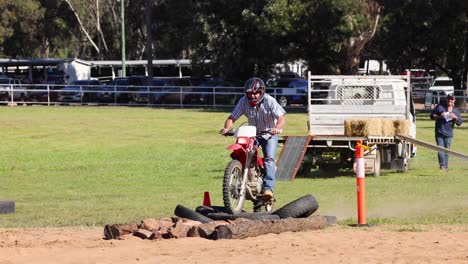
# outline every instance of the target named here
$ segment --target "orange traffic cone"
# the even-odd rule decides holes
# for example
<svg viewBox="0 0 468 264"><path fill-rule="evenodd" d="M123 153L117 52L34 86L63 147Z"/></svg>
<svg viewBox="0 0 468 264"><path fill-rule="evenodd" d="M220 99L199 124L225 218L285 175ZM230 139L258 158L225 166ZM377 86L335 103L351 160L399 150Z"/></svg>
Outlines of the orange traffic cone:
<svg viewBox="0 0 468 264"><path fill-rule="evenodd" d="M203 206L211 206L211 204L209 192L204 192Z"/></svg>

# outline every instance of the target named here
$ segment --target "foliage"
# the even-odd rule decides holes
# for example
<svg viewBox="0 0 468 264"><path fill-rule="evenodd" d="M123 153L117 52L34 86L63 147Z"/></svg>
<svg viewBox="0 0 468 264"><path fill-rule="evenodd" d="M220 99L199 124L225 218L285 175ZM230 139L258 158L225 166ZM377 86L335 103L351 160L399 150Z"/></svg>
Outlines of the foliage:
<svg viewBox="0 0 468 264"><path fill-rule="evenodd" d="M50 57L48 56L57 57L80 57L80 53L77 45L74 45L79 42L80 33L75 20L69 20L68 18L74 16L67 6L63 1L51 0L41 0L41 5L45 10L44 19L38 22L38 28L41 37L40 48L35 56L36 57Z"/></svg>
<svg viewBox="0 0 468 264"><path fill-rule="evenodd" d="M385 7L384 11L385 17L377 37L375 46L379 54L384 54L389 66L398 71L405 70L400 67L413 68L435 69L453 78L456 90L461 87L461 76L466 74L468 66L468 2L453 0L443 1L439 0L425 1L420 0L406 1L400 0L383 1Z"/></svg>
<svg viewBox="0 0 468 264"><path fill-rule="evenodd" d="M234 82L240 84L248 78L254 75L261 76L265 76L269 70L273 60L275 48L277 45L272 37L264 28L264 8L266 1L250 1L250 2L235 0L237 1L202 1L198 2L199 15L198 20L202 27L206 42L198 46L195 52L195 56L202 59L211 59L213 62L213 68L216 69L219 75L229 78L236 77Z"/></svg>
<svg viewBox="0 0 468 264"><path fill-rule="evenodd" d="M345 25L343 19L344 13L342 9L339 5L339 1L327 1L323 0L309 1L298 0L294 1L289 1L280 0L276 1L272 1L267 8L268 16L268 26L272 33L276 35L280 41L280 52L284 53L281 58L285 61L293 61L299 59L303 59L307 62L310 71L316 74L327 74L337 72L342 58L340 54L343 42L350 34Z"/></svg>
<svg viewBox="0 0 468 264"><path fill-rule="evenodd" d="M300 60L305 61L310 71L315 74L354 73L360 58L385 60L394 72L413 67L438 70L454 79L456 88L466 86L468 69L467 43L468 39L468 2L456 0L407 1L399 0L283 0L227 1L160 0L152 2L152 49L154 59L188 58L197 63L210 59L212 72L239 85L253 75L268 78L278 64ZM115 60L121 57L122 22L120 0L34 0L14 1L0 0L0 55L13 58L64 57L77 57L83 59L100 59ZM124 5L126 58L130 60L146 59L147 41L146 4L145 0L122 0ZM373 31L375 21L380 21L376 28L377 32L374 38Z"/></svg>
<svg viewBox="0 0 468 264"><path fill-rule="evenodd" d="M34 53L40 45L39 38L40 40L40 34L38 34L37 23L43 19L44 11L36 0L12 1L4 0L0 0L0 55L10 55L14 54L14 57L27 57Z"/></svg>

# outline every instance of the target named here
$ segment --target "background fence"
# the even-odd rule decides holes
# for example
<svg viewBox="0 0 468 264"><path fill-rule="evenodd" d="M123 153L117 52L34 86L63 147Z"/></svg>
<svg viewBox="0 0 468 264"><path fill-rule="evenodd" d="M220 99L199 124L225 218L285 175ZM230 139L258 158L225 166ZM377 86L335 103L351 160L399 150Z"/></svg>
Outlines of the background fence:
<svg viewBox="0 0 468 264"><path fill-rule="evenodd" d="M29 84L27 85L8 85L0 87L0 105L75 105L141 106L156 107L195 107L214 108L233 107L244 94L243 87L211 86L134 86L128 87L101 85L69 85ZM281 102L283 98L288 97L286 108L306 109L307 95L304 89L299 91L294 88L272 88L268 87L267 92ZM422 89L416 86L412 90L416 111L429 111L445 98L445 94L428 92L427 86ZM467 112L467 95L456 96L457 106L463 112ZM285 89L291 89L292 92L284 93Z"/></svg>

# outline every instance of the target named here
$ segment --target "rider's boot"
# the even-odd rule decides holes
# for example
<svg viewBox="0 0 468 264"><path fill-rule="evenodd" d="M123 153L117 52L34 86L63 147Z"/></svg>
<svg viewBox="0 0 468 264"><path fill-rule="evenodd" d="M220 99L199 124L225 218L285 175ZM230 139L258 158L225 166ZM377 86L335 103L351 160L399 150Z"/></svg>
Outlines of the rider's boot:
<svg viewBox="0 0 468 264"><path fill-rule="evenodd" d="M263 195L262 199L266 201L271 200L272 200L274 196L272 191L268 189L265 189L263 193Z"/></svg>

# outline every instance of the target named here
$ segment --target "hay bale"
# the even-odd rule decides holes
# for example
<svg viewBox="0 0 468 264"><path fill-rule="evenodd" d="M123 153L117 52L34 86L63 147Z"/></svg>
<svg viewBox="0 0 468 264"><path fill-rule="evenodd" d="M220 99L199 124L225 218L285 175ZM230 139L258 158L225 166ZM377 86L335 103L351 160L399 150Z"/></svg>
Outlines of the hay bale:
<svg viewBox="0 0 468 264"><path fill-rule="evenodd" d="M367 120L365 127L364 134L366 136L381 136L382 132L382 119L374 119L376 118Z"/></svg>
<svg viewBox="0 0 468 264"><path fill-rule="evenodd" d="M345 120L344 123L345 136L356 137L380 136L391 137L397 134L405 135L409 135L410 127L408 120L395 120L383 118L380 119L376 118L366 119Z"/></svg>
<svg viewBox="0 0 468 264"><path fill-rule="evenodd" d="M381 119L377 119L373 118L375 119L363 119L349 120L345 120L345 125L344 123L345 131L345 136L367 137L368 136L381 136L382 134L382 121Z"/></svg>
<svg viewBox="0 0 468 264"><path fill-rule="evenodd" d="M395 134L405 135L409 135L410 129L410 125L408 120L395 120L393 121L395 130Z"/></svg>
<svg viewBox="0 0 468 264"><path fill-rule="evenodd" d="M381 119L381 127L382 131L381 132L381 136L383 136L390 137L395 135L395 131L394 120L388 119Z"/></svg>
<svg viewBox="0 0 468 264"><path fill-rule="evenodd" d="M344 123L344 135L347 136L354 136L352 135L353 133L352 120L345 120Z"/></svg>

